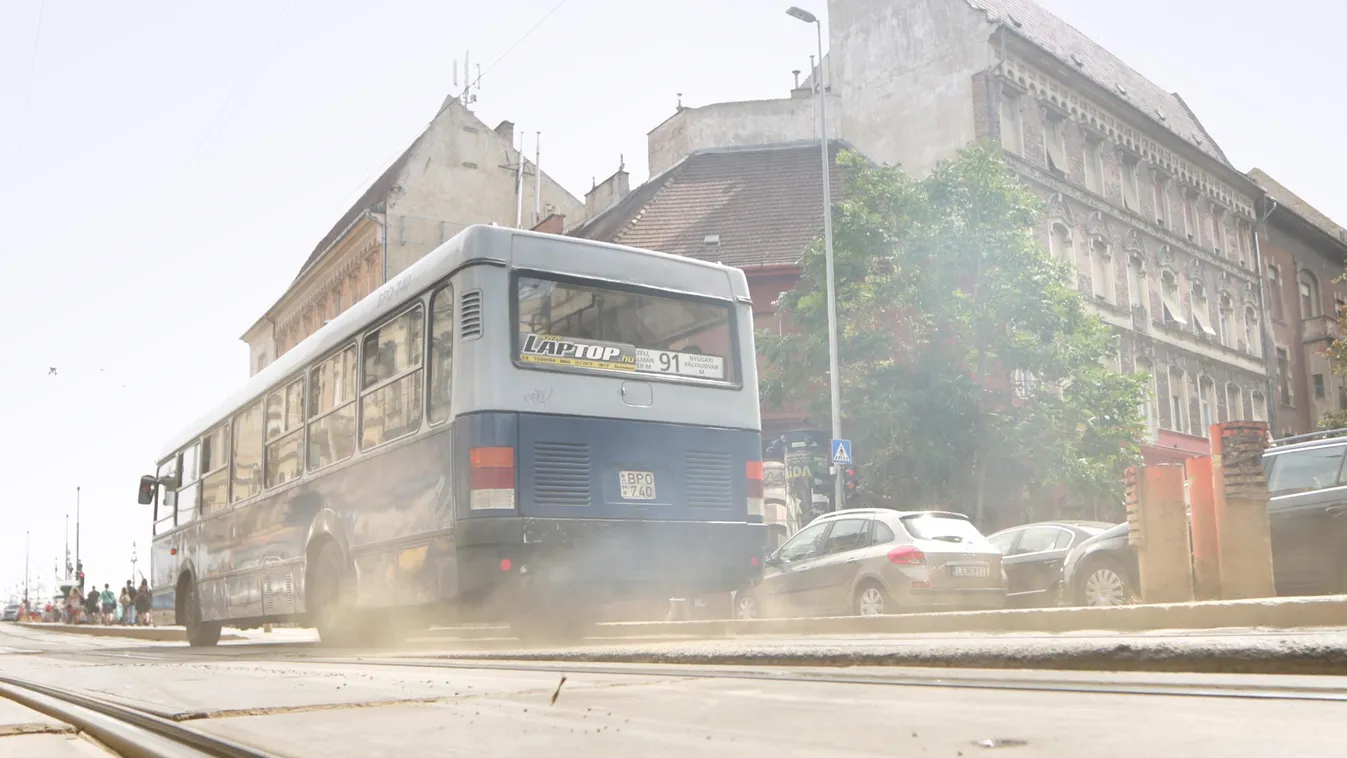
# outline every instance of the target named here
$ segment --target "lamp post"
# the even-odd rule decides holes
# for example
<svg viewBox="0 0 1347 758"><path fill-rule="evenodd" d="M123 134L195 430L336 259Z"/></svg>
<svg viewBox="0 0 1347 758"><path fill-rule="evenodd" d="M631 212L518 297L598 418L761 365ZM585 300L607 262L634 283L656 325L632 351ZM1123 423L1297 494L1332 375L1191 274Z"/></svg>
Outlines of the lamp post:
<svg viewBox="0 0 1347 758"><path fill-rule="evenodd" d="M826 96L823 72L824 68L821 22L814 14L792 5L786 12L794 18L816 26L819 65L816 73L822 166L822 187L824 210L824 229L829 361L829 375L832 437L839 440L842 435L840 401L840 378L833 245L832 212L830 185L830 161L826 115ZM834 507L839 510L844 507L844 485L842 479L834 470Z"/></svg>
<svg viewBox="0 0 1347 758"><path fill-rule="evenodd" d="M131 576L132 584L134 585L136 577L137 551L135 542L133 541L131 560L132 573Z"/></svg>

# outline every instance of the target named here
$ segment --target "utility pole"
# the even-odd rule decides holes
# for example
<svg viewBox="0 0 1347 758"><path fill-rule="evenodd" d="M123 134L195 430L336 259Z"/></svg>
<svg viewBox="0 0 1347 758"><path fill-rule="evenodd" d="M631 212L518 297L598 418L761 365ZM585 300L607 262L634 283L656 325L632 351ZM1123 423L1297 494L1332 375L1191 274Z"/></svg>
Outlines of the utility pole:
<svg viewBox="0 0 1347 758"><path fill-rule="evenodd" d="M65 538L64 561L64 579L67 583L70 581L73 568L71 564L71 557L69 539L69 514L65 514L65 529L64 534Z"/></svg>
<svg viewBox="0 0 1347 758"><path fill-rule="evenodd" d="M76 487L76 510L75 549L75 558L77 574L82 571L82 565L80 549L80 486ZM81 590L84 582L80 581Z"/></svg>
<svg viewBox="0 0 1347 758"><path fill-rule="evenodd" d="M30 531L25 531L25 566L24 589L24 601L26 605L29 601L29 590L30 568L29 560L30 558Z"/></svg>

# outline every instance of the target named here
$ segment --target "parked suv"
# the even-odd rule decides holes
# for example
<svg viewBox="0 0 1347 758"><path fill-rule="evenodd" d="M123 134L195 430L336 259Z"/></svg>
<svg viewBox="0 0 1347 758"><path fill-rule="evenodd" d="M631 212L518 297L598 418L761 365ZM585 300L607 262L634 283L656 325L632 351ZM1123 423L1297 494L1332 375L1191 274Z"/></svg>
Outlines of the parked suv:
<svg viewBox="0 0 1347 758"><path fill-rule="evenodd" d="M1270 496L1268 509L1277 593L1283 595L1347 593L1347 472L1343 469L1347 454L1347 430L1340 429L1274 441L1262 457Z"/></svg>
<svg viewBox="0 0 1347 758"><path fill-rule="evenodd" d="M823 515L790 538L768 558L760 582L735 594L735 617L747 619L766 615L794 617L820 615L875 615L910 609L976 609L1004 607L1006 582L999 552L963 514L933 511L908 512L883 509L851 509Z"/></svg>

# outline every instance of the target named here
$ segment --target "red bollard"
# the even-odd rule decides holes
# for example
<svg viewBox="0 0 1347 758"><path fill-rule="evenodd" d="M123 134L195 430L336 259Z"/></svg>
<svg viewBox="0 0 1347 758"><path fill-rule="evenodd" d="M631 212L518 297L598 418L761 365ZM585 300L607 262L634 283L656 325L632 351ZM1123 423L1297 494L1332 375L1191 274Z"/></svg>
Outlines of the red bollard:
<svg viewBox="0 0 1347 758"><path fill-rule="evenodd" d="M1214 496L1212 459L1207 456L1186 459L1185 466L1187 475L1193 557L1195 594L1198 600L1214 600L1221 598L1220 562ZM1216 427L1213 427L1213 438L1217 436Z"/></svg>

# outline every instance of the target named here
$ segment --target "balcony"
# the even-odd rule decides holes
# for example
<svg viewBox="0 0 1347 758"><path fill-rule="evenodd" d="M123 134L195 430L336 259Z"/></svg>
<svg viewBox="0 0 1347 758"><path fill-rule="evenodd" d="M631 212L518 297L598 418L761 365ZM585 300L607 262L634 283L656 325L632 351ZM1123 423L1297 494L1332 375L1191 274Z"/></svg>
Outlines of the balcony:
<svg viewBox="0 0 1347 758"><path fill-rule="evenodd" d="M1336 319L1327 315L1322 315L1302 320L1302 340L1305 344L1321 341L1336 339L1338 335L1338 328Z"/></svg>

